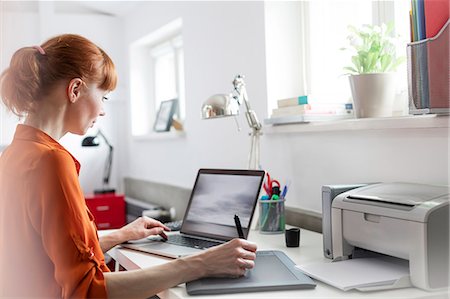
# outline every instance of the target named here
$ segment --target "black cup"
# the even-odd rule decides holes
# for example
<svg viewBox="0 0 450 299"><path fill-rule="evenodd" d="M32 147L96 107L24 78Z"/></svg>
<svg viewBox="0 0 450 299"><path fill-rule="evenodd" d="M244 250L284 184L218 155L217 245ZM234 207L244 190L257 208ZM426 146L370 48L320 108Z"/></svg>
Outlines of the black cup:
<svg viewBox="0 0 450 299"><path fill-rule="evenodd" d="M285 234L286 246L289 247L299 247L300 235L300 230L301 229L297 228L286 229Z"/></svg>

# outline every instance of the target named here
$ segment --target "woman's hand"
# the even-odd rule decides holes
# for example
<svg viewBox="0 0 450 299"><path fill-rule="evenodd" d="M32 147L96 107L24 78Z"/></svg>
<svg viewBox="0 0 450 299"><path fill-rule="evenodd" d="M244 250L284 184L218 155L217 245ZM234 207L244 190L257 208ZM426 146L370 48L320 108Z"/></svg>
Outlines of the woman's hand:
<svg viewBox="0 0 450 299"><path fill-rule="evenodd" d="M206 276L222 276L235 277L244 275L246 270L252 268L254 264L256 248L256 244L247 241L243 239L234 239L226 243L201 252L197 254L177 259L158 265L135 271L130 271L112 272L104 273L105 277L108 294L110 297L121 298L130 298L143 297L147 298L171 287Z"/></svg>
<svg viewBox="0 0 450 299"><path fill-rule="evenodd" d="M143 216L128 224L116 231L100 238L100 244L103 252L107 251L116 245L128 241L141 239L152 235L160 235L164 238L167 238L163 231L170 231L170 229L159 221L153 219L146 216Z"/></svg>
<svg viewBox="0 0 450 299"><path fill-rule="evenodd" d="M225 276L232 277L243 276L246 272L246 270L254 267L254 262L256 258L257 245L256 244L243 239L234 239L226 243L209 249L194 256L201 259L203 266L201 276Z"/></svg>
<svg viewBox="0 0 450 299"><path fill-rule="evenodd" d="M237 277L245 275L246 270L253 268L255 263L257 245L243 239L234 239L226 243L201 252L197 254L177 259L158 265L135 271L125 271L104 273L105 277L108 294L111 297L123 298L128 297L149 297L162 291L182 283L205 277Z"/></svg>
<svg viewBox="0 0 450 299"><path fill-rule="evenodd" d="M165 231L170 231L170 229L159 221L148 217L144 216L138 218L134 221L122 227L119 231L122 236L122 242L141 239L147 237L151 235L163 235Z"/></svg>

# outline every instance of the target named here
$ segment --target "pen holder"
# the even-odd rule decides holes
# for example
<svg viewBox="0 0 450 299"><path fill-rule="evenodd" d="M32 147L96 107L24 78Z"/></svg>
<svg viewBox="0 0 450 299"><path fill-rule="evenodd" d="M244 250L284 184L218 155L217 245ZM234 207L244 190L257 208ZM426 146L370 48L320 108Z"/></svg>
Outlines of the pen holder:
<svg viewBox="0 0 450 299"><path fill-rule="evenodd" d="M276 200L259 200L259 227L260 233L265 234L279 234L284 233L285 229L285 199L278 199Z"/></svg>

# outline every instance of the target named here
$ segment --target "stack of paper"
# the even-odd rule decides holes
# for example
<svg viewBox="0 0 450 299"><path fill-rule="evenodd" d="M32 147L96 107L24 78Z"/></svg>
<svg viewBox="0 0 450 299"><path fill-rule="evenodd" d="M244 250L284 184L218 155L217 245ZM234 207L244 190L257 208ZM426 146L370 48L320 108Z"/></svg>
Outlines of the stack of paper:
<svg viewBox="0 0 450 299"><path fill-rule="evenodd" d="M311 277L345 291L353 289L357 289L361 291L368 290L374 287L379 287L376 289L386 289L400 287L406 287L410 286L409 277L409 268L408 263L387 261L380 258L359 258L342 261L327 263L318 263L306 265L297 265L298 268ZM404 284L396 283L400 282Z"/></svg>
<svg viewBox="0 0 450 299"><path fill-rule="evenodd" d="M319 121L329 121L353 118L353 105L350 103L322 103L320 102L308 103L308 96L294 97L296 98L282 99L277 101L278 108L273 109L270 118L264 120L264 124L270 124L275 125L295 123L305 123Z"/></svg>

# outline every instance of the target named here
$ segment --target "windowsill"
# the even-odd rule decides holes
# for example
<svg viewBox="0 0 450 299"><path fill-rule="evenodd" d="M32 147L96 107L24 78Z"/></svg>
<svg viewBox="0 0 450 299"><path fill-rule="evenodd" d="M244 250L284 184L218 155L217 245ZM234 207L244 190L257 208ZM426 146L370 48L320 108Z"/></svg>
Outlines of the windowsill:
<svg viewBox="0 0 450 299"><path fill-rule="evenodd" d="M186 131L180 131L172 130L174 131L162 132L152 132L145 135L133 136L133 139L136 141L157 140L161 140L174 139L184 138L186 135Z"/></svg>
<svg viewBox="0 0 450 299"><path fill-rule="evenodd" d="M264 126L263 132L267 134L292 133L311 132L343 131L366 130L404 129L446 128L448 128L450 119L448 115L440 115L431 114L427 115L413 115L396 117L380 118L369 118L351 119L332 121L320 121L315 122L279 125L270 125Z"/></svg>

